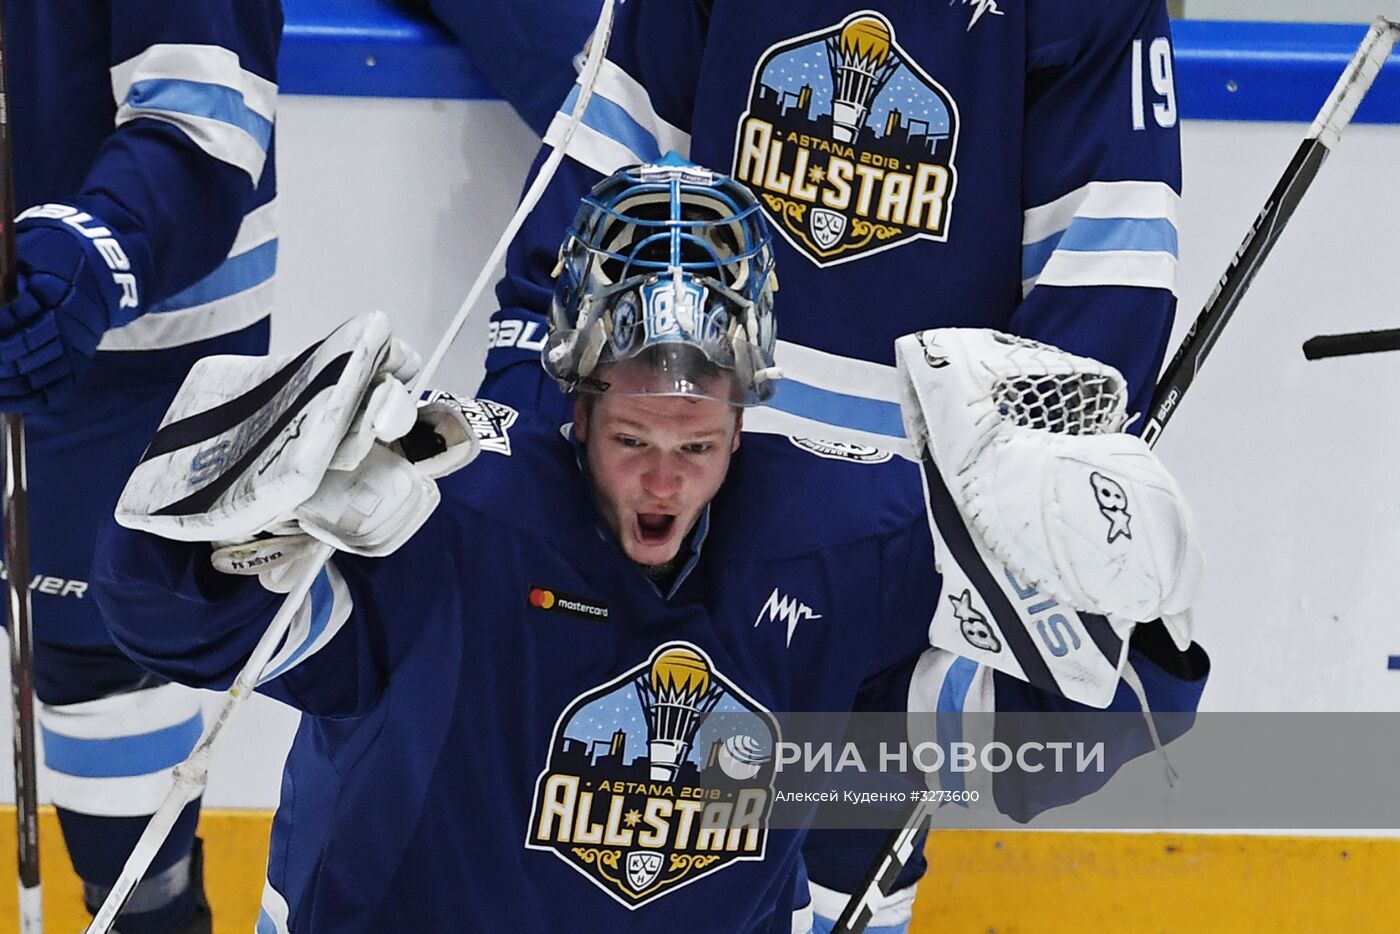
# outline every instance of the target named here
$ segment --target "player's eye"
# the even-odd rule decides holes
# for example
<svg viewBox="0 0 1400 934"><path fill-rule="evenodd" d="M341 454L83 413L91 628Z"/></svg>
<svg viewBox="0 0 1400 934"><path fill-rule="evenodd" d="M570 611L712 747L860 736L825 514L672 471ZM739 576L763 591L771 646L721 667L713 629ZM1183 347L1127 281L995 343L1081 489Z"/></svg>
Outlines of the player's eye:
<svg viewBox="0 0 1400 934"><path fill-rule="evenodd" d="M695 442L682 446L682 451L687 454L697 455L706 453L713 449L714 446L712 442Z"/></svg>
<svg viewBox="0 0 1400 934"><path fill-rule="evenodd" d="M640 448L645 446L641 440L631 436L623 435L618 435L615 439L617 443L624 447L631 448Z"/></svg>

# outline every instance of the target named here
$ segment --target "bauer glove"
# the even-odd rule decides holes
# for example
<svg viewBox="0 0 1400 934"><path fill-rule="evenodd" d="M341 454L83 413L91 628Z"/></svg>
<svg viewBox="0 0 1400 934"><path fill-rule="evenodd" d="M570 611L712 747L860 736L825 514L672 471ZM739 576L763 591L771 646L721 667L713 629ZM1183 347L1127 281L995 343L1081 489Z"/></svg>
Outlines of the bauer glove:
<svg viewBox="0 0 1400 934"><path fill-rule="evenodd" d="M108 222L83 209L65 204L45 204L22 212L15 225L18 294L15 300L0 308L0 411L22 412L38 411L63 398L85 373L105 332L133 321L143 309L142 289L150 263L143 246L128 246ZM131 244L140 244L140 237L127 237Z"/></svg>

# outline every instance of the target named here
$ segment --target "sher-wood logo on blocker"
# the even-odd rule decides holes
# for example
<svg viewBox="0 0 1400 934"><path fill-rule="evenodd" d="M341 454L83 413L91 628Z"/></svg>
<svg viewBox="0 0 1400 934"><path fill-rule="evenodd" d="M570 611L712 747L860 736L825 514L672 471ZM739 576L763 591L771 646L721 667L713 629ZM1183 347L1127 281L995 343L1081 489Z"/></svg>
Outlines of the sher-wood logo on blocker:
<svg viewBox="0 0 1400 934"><path fill-rule="evenodd" d="M875 10L854 13L840 23L769 47L755 67L748 105L737 127L733 176L752 187L784 238L819 266L833 265L919 239L946 240L956 184L955 155L959 122L957 106L951 95L900 48L891 22Z"/></svg>
<svg viewBox="0 0 1400 934"><path fill-rule="evenodd" d="M762 860L766 845L779 729L770 713L723 676L703 650L687 642L672 642L657 647L645 662L575 699L557 719L545 769L538 778L525 847L554 853L625 907L634 908L740 860Z"/></svg>

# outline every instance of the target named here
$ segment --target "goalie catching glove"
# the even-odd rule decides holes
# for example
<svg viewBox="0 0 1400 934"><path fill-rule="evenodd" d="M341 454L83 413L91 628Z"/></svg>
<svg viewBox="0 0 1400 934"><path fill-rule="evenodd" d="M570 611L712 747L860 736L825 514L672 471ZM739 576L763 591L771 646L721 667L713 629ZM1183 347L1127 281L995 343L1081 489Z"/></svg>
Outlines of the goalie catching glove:
<svg viewBox="0 0 1400 934"><path fill-rule="evenodd" d="M459 407L448 402L416 406L406 386L420 367L415 353L390 336L387 320L378 311L349 321L319 343L288 360L226 356L203 358L191 371L118 503L116 518L124 526L183 541L214 542L214 565L222 572L259 575L271 590L295 578L291 571L319 540L349 553L375 557L393 552L421 527L441 499L434 480L467 464L479 446Z"/></svg>
<svg viewBox="0 0 1400 934"><path fill-rule="evenodd" d="M983 329L936 329L900 338L896 343L906 433L924 460L931 520L946 594L930 632L933 643L1086 703L1104 704L1112 697L1133 623L1165 617L1181 649L1190 643L1184 620L1201 578L1203 563L1191 514L1174 479L1141 439L1120 432L1126 420L1126 392L1122 376L1110 366L1035 342Z"/></svg>

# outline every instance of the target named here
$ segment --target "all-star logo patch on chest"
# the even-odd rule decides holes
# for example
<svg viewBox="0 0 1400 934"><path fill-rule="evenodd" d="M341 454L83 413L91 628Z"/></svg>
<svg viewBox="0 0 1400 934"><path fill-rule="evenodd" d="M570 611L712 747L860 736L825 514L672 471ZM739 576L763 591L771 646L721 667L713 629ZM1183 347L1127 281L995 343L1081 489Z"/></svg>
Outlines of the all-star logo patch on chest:
<svg viewBox="0 0 1400 934"><path fill-rule="evenodd" d="M525 847L553 853L630 910L741 860L763 860L766 846L778 731L772 715L725 677L701 648L687 642L672 642L657 647L645 662L574 699L557 719L546 766L537 781Z"/></svg>
<svg viewBox="0 0 1400 934"><path fill-rule="evenodd" d="M838 24L769 47L756 65L747 108L738 125L733 175L753 188L784 238L819 266L834 265L919 239L947 240L956 183L955 157L959 120L956 103L946 90L900 48L893 25L877 11L857 11Z"/></svg>

